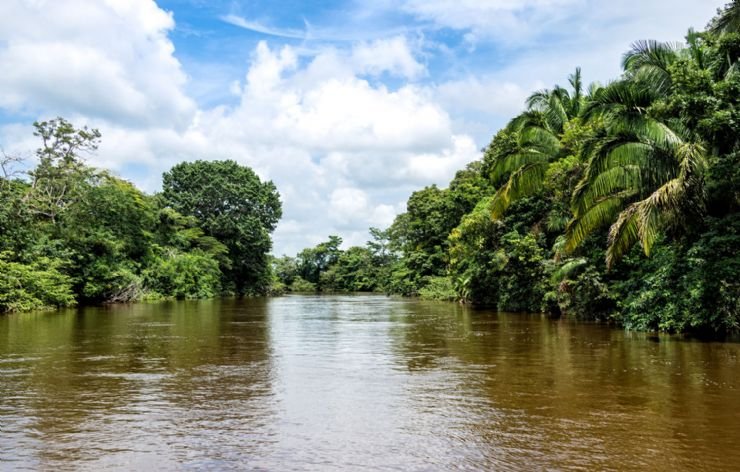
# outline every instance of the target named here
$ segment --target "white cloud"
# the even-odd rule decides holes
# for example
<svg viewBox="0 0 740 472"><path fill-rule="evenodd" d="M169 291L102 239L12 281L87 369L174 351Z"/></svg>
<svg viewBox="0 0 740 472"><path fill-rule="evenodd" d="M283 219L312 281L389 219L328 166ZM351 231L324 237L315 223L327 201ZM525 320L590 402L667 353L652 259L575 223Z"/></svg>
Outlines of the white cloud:
<svg viewBox="0 0 740 472"><path fill-rule="evenodd" d="M645 34L659 37L675 33L677 28L682 34L690 25L702 29L722 2L687 0L675 0L668 3L662 0L625 0L606 2L599 0L402 0L401 8L421 20L431 21L437 28L446 28L467 32L466 38L472 43L484 40L495 40L500 45L506 45L511 47L561 45L570 38L584 46L594 49L595 44L589 43L585 36L592 36L608 41L620 38L619 33L629 30L639 34L629 40L641 38ZM538 44L534 39L548 37L547 42ZM561 53L568 53L567 49L561 49Z"/></svg>
<svg viewBox="0 0 740 472"><path fill-rule="evenodd" d="M137 183L150 191L158 189L161 172L182 160L232 158L276 182L284 203L284 218L275 234L276 252L290 253L325 239L328 234L343 234L346 244L363 243L370 225L388 226L397 212L395 202L404 200L411 190L432 180L443 184L465 162L477 156L469 138L453 134L449 115L435 101L434 94L427 88L408 83L427 74L412 47L404 37L358 42L347 48L324 47L305 60L297 49L258 43L243 79L232 83L228 90L239 97L236 105L199 110L185 93L186 79L167 34L173 27L172 17L149 0L88 2L73 0L62 8L60 2L15 0L1 6L0 68L12 72L0 77L0 107L6 110L32 110L40 116L62 114L77 123L101 128L104 142L90 163L132 175ZM2 139L19 147L33 147L30 127L5 126ZM387 74L404 81L393 90L372 79ZM69 10L79 14L67 23Z"/></svg>
<svg viewBox="0 0 740 472"><path fill-rule="evenodd" d="M174 48L166 34L175 26L172 16L160 9L150 0L104 0L93 2L82 0L39 0L29 1L10 0L0 3L0 62L3 72L0 76L0 108L37 111L52 109L59 113L83 114L92 118L104 118L139 126L163 125L180 126L188 122L195 109L194 103L181 90L187 78L173 54Z"/></svg>
<svg viewBox="0 0 740 472"><path fill-rule="evenodd" d="M541 28L544 24L572 13L572 9L584 5L586 0L404 0L401 8L422 20L432 21L437 27L468 31L468 40L474 42L482 38L493 38L510 43L519 42L532 36L535 31L532 27L538 22Z"/></svg>
<svg viewBox="0 0 740 472"><path fill-rule="evenodd" d="M308 31L302 30L270 27L258 22L249 20L234 14L228 14L230 15L225 15L220 18L224 22L252 31L272 36L295 39L307 39L308 35Z"/></svg>
<svg viewBox="0 0 740 472"><path fill-rule="evenodd" d="M506 116L513 116L523 110L526 98L532 91L543 87L545 85L540 81L528 81L524 84L511 81L506 81L492 76L477 77L470 76L463 78L442 83L436 89L436 93L441 105L448 111L459 112L474 111L488 113L492 112Z"/></svg>
<svg viewBox="0 0 740 472"><path fill-rule="evenodd" d="M367 194L362 189L342 187L332 191L329 201L330 218L342 224L366 218L369 202Z"/></svg>
<svg viewBox="0 0 740 472"><path fill-rule="evenodd" d="M663 0L624 0L616 2L603 2L595 0L546 0L449 2L445 0L430 0L424 3L411 0L405 5L418 15L433 15L439 18L438 24L465 32L472 32L475 41L493 41L496 47L492 60L497 66L482 67L480 72L455 77L439 84L436 88L437 101L453 118L453 131L473 135L480 145L485 145L493 134L523 107L525 98L535 90L552 87L555 83L567 87L567 78L578 66L582 67L584 82L604 82L617 78L621 72L621 57L634 41L640 39L681 40L690 26L701 30L714 14L719 3L676 0L668 8ZM506 19L513 15L519 23L512 31Z"/></svg>
<svg viewBox="0 0 740 472"><path fill-rule="evenodd" d="M502 124L523 106L523 99L534 89L563 82L576 65L583 65L585 80L611 78L618 72L619 56L632 40L648 35L675 40L692 21L701 28L715 8L702 2L683 0L667 10L660 0L597 3L593 0L406 0L402 8L427 24L467 34L470 42L497 40L497 65L473 76L463 67L447 71L445 81L430 85L423 34L413 42L398 33L378 40L360 40L341 46L323 43L310 50L260 43L252 52L250 65L240 80L224 80L224 88L237 104L199 108L185 90L193 92L168 36L174 28L174 18L150 0L2 0L0 8L0 108L8 115L47 117L61 114L79 125L100 127L104 141L92 164L117 170L150 191L158 189L161 172L182 160L231 158L252 167L264 178L275 180L284 202L284 217L275 234L276 253L290 253L325 239L328 234L342 234L347 245L365 242L367 226L388 226L411 191L428 184L445 185L457 169L479 156L478 150ZM0 128L0 143L7 149L29 150L36 146L29 126L11 122ZM514 43L519 49L517 56L505 56Z"/></svg>
<svg viewBox="0 0 740 472"><path fill-rule="evenodd" d="M400 35L394 38L360 43L352 49L351 61L356 71L376 75L386 71L393 75L410 79L417 79L425 73L425 67L419 63L413 55L406 38Z"/></svg>

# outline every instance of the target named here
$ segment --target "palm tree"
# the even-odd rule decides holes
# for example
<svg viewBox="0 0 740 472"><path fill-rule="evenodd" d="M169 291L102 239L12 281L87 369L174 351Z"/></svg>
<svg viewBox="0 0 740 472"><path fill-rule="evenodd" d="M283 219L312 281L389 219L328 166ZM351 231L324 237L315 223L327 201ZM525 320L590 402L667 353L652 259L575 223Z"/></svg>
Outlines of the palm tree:
<svg viewBox="0 0 740 472"><path fill-rule="evenodd" d="M650 89L659 94L667 94L673 84L669 68L679 57L685 47L680 43L670 43L651 40L641 40L632 44L631 50L624 54L622 64L626 78L647 84Z"/></svg>
<svg viewBox="0 0 740 472"><path fill-rule="evenodd" d="M650 115L649 108L657 100L666 96L672 86L668 66L684 53L677 45L653 42L638 42L625 57L625 78L598 91L590 98L583 111L583 118L588 121L598 120L601 126L596 134L584 148L587 163L584 176L574 192L572 203L574 216L566 230L566 248L571 251L583 242L587 236L600 227L610 224L606 264L611 268L638 240L648 256L661 229L679 223L683 217L700 212L703 207L703 188L702 173L706 163L705 148L695 141L689 131L678 121L662 121Z"/></svg>
<svg viewBox="0 0 740 472"><path fill-rule="evenodd" d="M556 85L553 90L542 90L534 93L527 100L527 110L514 119L507 125L507 129L518 135L518 149L514 152L497 156L491 171L491 176L494 182L500 182L508 176L505 182L496 193L491 203L491 212L494 219L500 218L512 202L541 190L548 165L563 155L563 149L560 139L570 121L579 116L584 101L581 71L579 67L569 78L571 91Z"/></svg>
<svg viewBox="0 0 740 472"><path fill-rule="evenodd" d="M729 33L735 33L740 32L740 0L733 0L718 12L718 16L713 19L708 28L712 32L716 34Z"/></svg>

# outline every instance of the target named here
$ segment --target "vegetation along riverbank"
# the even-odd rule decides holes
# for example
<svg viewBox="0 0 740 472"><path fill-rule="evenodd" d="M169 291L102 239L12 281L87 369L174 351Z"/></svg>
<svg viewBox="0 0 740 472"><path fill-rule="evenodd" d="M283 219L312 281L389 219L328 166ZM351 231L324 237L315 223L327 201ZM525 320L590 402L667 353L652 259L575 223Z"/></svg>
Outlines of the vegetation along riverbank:
<svg viewBox="0 0 740 472"><path fill-rule="evenodd" d="M287 291L375 291L462 302L513 311L543 311L556 315L613 322L630 329L724 333L740 328L740 112L740 2L732 2L702 32L688 31L684 45L640 40L623 57L623 75L606 84L587 84L577 68L564 85L531 93L525 110L495 135L480 159L458 172L447 188L427 187L412 193L403 212L388 229L371 228L372 242L343 250L338 235L293 257L271 258L271 235L281 215L280 197L273 182L262 182L252 170L231 161L179 163L164 175L162 192L148 196L128 182L85 164L82 156L97 149L101 134L95 129L79 129L61 118L34 124L41 143L35 167L23 175L14 173L24 165L5 155L0 186L0 311L20 311L53 306L166 298L206 298L226 294L260 294Z"/></svg>
<svg viewBox="0 0 740 472"><path fill-rule="evenodd" d="M341 251L337 237L274 263L278 283L289 290L373 290L491 306L503 310L547 312L558 315L615 322L629 329L719 333L737 330L740 325L740 113L740 2L733 2L720 12L704 32L688 31L685 44L638 40L623 58L623 75L606 84L585 84L581 69L576 69L566 85L531 93L524 110L495 135L481 159L460 170L445 190L432 185L411 194L406 209L387 230L372 229L373 242Z"/></svg>

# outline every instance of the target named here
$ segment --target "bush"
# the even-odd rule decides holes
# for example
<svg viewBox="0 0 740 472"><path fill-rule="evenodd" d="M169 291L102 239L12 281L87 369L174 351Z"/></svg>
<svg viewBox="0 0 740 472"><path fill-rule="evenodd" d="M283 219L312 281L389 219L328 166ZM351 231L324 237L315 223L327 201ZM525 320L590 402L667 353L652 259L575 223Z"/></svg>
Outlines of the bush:
<svg viewBox="0 0 740 472"><path fill-rule="evenodd" d="M40 258L29 264L22 264L8 261L10 255L6 254L0 255L0 312L24 311L38 309L57 307L71 306L75 304L71 281L69 277L58 270L61 262L57 260L46 258Z"/></svg>
<svg viewBox="0 0 740 472"><path fill-rule="evenodd" d="M710 220L709 227L693 244L660 244L649 259L634 255L626 261L630 271L627 278L616 283L622 302L622 321L627 328L642 330L658 330L674 332L688 331L722 333L739 330L740 325L740 255L737 250L740 245L740 215L733 214L721 219Z"/></svg>
<svg viewBox="0 0 740 472"><path fill-rule="evenodd" d="M297 276L294 280L290 287L290 292L315 292L316 288L315 284L307 281L299 276Z"/></svg>
<svg viewBox="0 0 740 472"><path fill-rule="evenodd" d="M558 284L557 293L557 304L561 314L579 319L600 320L605 321L610 319L616 308L616 303L610 292L607 284L602 280L601 276L594 268L589 266L580 274L573 279L565 279Z"/></svg>
<svg viewBox="0 0 740 472"><path fill-rule="evenodd" d="M427 300L450 301L457 301L459 298L456 292L452 279L449 277L428 277L426 280L426 285L419 290L419 296L423 299Z"/></svg>
<svg viewBox="0 0 740 472"><path fill-rule="evenodd" d="M165 296L186 299L213 298L221 293L221 273L218 261L209 255L197 250L189 253L174 253L162 258L158 258L154 264L146 271L146 280L149 288Z"/></svg>

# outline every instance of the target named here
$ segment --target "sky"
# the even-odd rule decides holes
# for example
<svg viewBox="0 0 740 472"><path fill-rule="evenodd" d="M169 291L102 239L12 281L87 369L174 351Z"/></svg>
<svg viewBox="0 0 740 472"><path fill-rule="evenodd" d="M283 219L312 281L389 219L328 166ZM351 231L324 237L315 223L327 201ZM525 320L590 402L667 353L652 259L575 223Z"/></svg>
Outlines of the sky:
<svg viewBox="0 0 740 472"><path fill-rule="evenodd" d="M283 204L283 218L273 236L275 255L292 255L337 233L347 246L366 242L370 226L385 228L403 211L410 193L427 185L446 186L456 171L478 158L495 133L523 108L526 97L535 90L563 84L578 65L586 82L605 82L619 76L621 55L638 39L682 40L689 27L703 29L722 2L710 0L270 0L1 0L0 5L0 147L8 154L31 156L38 143L32 134L33 121L62 116L78 125L99 128L103 141L97 152L86 157L89 164L110 170L150 193L160 190L162 173L180 161L234 159L277 185Z"/></svg>

